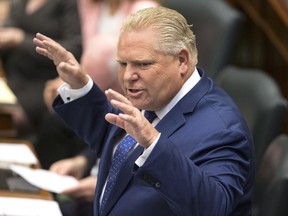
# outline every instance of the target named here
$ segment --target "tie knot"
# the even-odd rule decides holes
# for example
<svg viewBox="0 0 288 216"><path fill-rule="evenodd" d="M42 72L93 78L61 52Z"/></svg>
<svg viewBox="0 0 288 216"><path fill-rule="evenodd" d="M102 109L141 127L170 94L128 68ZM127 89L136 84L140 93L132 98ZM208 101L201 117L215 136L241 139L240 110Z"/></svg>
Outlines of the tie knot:
<svg viewBox="0 0 288 216"><path fill-rule="evenodd" d="M157 116L155 112L153 111L146 111L145 110L144 115L149 122L152 123L153 121Z"/></svg>

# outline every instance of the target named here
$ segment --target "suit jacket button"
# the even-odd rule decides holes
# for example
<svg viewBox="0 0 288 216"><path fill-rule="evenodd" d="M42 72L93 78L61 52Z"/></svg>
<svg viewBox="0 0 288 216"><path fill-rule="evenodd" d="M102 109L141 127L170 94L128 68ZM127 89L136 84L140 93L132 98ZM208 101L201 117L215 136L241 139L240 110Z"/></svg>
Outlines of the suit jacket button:
<svg viewBox="0 0 288 216"><path fill-rule="evenodd" d="M161 186L160 182L156 182L155 185L156 188L160 188Z"/></svg>

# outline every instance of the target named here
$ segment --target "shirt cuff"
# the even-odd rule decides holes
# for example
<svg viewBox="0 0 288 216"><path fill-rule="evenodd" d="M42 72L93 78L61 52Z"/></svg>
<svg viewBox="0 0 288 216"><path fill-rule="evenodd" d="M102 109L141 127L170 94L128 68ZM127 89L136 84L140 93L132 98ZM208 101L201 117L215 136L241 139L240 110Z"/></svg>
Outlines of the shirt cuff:
<svg viewBox="0 0 288 216"><path fill-rule="evenodd" d="M93 86L93 82L90 76L87 75L87 76L89 79L87 84L83 87L79 89L71 89L70 85L66 83L62 84L58 89L58 91L61 97L65 104L66 103L67 103L77 99L85 95L91 90Z"/></svg>
<svg viewBox="0 0 288 216"><path fill-rule="evenodd" d="M161 133L159 135L154 141L148 148L144 149L143 153L139 157L135 162L135 164L139 167L143 166L143 165L146 161L148 157L149 156L156 145L160 137Z"/></svg>

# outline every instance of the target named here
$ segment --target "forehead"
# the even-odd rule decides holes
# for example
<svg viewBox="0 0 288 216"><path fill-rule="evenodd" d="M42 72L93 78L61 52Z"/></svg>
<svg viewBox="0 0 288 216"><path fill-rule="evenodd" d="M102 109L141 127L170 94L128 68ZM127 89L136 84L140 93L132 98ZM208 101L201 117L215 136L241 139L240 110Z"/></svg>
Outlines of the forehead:
<svg viewBox="0 0 288 216"><path fill-rule="evenodd" d="M124 32L120 35L119 40L117 46L117 57L120 58L124 58L128 56L132 56L137 54L137 56L146 55L149 53L152 55L156 54L154 47L157 42L157 38L155 33L152 29L148 28L144 29Z"/></svg>

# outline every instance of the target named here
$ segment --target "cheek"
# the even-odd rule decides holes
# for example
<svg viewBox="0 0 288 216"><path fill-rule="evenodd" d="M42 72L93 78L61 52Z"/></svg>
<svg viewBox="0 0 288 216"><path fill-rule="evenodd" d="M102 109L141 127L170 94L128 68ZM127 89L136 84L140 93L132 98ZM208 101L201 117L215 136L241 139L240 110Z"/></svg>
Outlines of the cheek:
<svg viewBox="0 0 288 216"><path fill-rule="evenodd" d="M148 83L149 87L148 88L150 93L153 98L157 98L155 100L159 101L164 99L164 100L172 94L173 91L174 93L175 84L175 80L167 77L162 76L160 77L155 77Z"/></svg>
<svg viewBox="0 0 288 216"><path fill-rule="evenodd" d="M161 86L169 91L175 88L178 88L179 84L182 83L182 78L180 74L181 73L172 72L168 72L168 70L165 74L156 78L156 77L154 78L158 85Z"/></svg>
<svg viewBox="0 0 288 216"><path fill-rule="evenodd" d="M182 80L180 74L176 74L178 75L166 77L162 77L159 81L157 90L159 95L161 94L161 96L165 95L166 98L171 99L175 96L180 89L182 85Z"/></svg>
<svg viewBox="0 0 288 216"><path fill-rule="evenodd" d="M124 72L120 69L118 69L117 72L118 77L118 81L121 83L123 83L123 78Z"/></svg>

